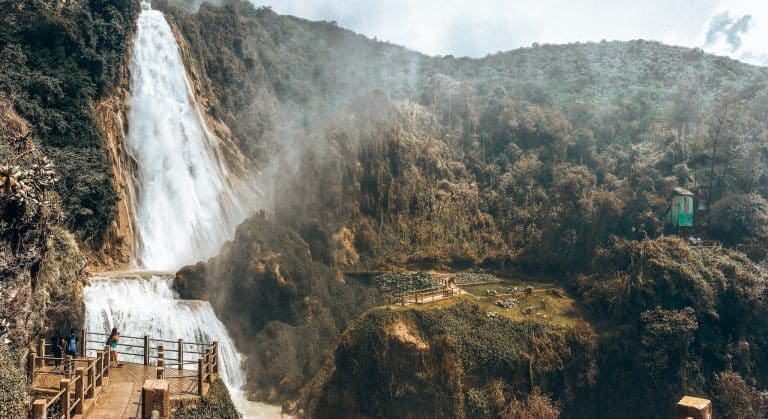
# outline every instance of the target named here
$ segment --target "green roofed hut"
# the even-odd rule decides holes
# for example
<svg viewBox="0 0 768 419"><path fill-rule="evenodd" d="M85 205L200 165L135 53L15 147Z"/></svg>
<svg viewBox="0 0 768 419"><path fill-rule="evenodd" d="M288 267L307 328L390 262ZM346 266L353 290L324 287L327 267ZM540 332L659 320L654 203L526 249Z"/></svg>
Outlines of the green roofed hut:
<svg viewBox="0 0 768 419"><path fill-rule="evenodd" d="M694 194L686 189L681 187L677 187L673 189L673 194L670 208L665 217L666 223L679 228L679 233L681 237L685 237L685 228L694 226L694 209L693 200Z"/></svg>

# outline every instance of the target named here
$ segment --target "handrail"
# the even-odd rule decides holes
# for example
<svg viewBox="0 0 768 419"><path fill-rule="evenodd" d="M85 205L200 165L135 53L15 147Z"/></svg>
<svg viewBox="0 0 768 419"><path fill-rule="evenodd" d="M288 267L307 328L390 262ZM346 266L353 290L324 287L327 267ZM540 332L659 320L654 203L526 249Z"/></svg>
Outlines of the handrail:
<svg viewBox="0 0 768 419"><path fill-rule="evenodd" d="M89 337L110 335L82 330L78 348L83 354L82 358L46 356L46 345L45 340L38 341L39 357L34 347L30 349L27 359L28 374L34 387L34 375L54 373L43 369L47 361L63 361L64 367L62 373L64 377L59 383L60 389L36 389L45 394L52 394L51 398L37 399L30 406L32 419L54 416L47 414L47 409L55 406L58 401L60 409L55 416L67 419L73 415L82 415L85 401L96 397L97 389L104 386L109 376L112 349L98 340ZM175 341L145 337L123 336L120 338L141 340L143 345L121 342L117 343L120 347L127 350L113 352L126 356L143 358L144 365L148 365L151 360L157 360L158 378L165 378L165 366L178 368L180 374L173 376L169 374L168 379L187 379L197 377L197 392L199 396L205 395L210 385L218 377L220 357L218 342L214 341L210 343L186 342L182 339ZM197 363L197 370L195 374L184 374L183 371L195 370L184 368ZM198 356L197 360L184 359L185 355L190 357ZM85 354L95 352L95 356L85 356ZM195 350L187 350L184 345L188 347Z"/></svg>
<svg viewBox="0 0 768 419"><path fill-rule="evenodd" d="M79 404L82 400L79 398L77 398L73 401L71 401L70 413L77 408L78 402Z"/></svg>
<svg viewBox="0 0 768 419"><path fill-rule="evenodd" d="M46 403L46 409L50 407L61 398L66 391L66 389L62 389L57 392L55 396L52 397L50 401Z"/></svg>
<svg viewBox="0 0 768 419"><path fill-rule="evenodd" d="M203 346L208 346L212 345L212 341L211 343L199 342L183 342L184 345ZM179 342L175 341L167 340L150 338L150 341L157 342L169 343L173 344L177 344Z"/></svg>
<svg viewBox="0 0 768 419"><path fill-rule="evenodd" d="M134 336L124 335L120 335L121 340L122 338L133 339L142 340L145 338L143 337L138 337ZM105 336L109 337L111 335L109 334L88 331L85 333L93 335Z"/></svg>

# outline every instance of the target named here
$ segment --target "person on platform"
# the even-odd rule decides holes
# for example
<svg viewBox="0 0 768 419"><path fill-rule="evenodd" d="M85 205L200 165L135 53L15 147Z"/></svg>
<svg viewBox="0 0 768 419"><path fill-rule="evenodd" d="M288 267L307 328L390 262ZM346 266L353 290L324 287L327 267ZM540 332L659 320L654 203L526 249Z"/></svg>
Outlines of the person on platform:
<svg viewBox="0 0 768 419"><path fill-rule="evenodd" d="M64 340L61 335L61 332L57 329L56 329L50 339L51 352L54 358L54 370L58 369L61 364L61 362L63 355L64 344Z"/></svg>
<svg viewBox="0 0 768 419"><path fill-rule="evenodd" d="M110 348L110 363L113 359L117 367L120 368L124 365L121 363L119 363L118 358L117 345L119 341L120 334L118 331L117 327L113 327L113 328L107 341L107 344Z"/></svg>
<svg viewBox="0 0 768 419"><path fill-rule="evenodd" d="M75 359L77 356L77 350L79 339L76 328L71 328L70 333L66 340L65 354L71 356Z"/></svg>

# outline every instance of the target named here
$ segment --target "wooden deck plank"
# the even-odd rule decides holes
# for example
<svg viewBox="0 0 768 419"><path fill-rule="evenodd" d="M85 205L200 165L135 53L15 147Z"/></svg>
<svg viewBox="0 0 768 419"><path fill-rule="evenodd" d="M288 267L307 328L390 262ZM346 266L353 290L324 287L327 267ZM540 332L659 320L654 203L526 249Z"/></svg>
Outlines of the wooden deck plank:
<svg viewBox="0 0 768 419"><path fill-rule="evenodd" d="M141 389L145 380L156 378L156 365L149 366L125 363L123 367L119 368L111 367L108 381L92 408L87 413L87 419L140 418L141 400ZM187 370L181 371L177 369L167 368L165 372L165 378L169 384L170 395L172 399L187 399L194 400L197 396L197 384L196 371ZM46 367L46 373L35 376L35 387L57 389L59 381L64 375L51 373L52 367Z"/></svg>

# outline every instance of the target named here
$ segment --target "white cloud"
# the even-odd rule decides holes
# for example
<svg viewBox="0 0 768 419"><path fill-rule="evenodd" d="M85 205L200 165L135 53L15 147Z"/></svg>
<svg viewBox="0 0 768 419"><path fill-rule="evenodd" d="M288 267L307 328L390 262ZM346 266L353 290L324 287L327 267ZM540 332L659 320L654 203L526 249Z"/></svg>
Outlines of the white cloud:
<svg viewBox="0 0 768 419"><path fill-rule="evenodd" d="M766 41L768 37L768 4L760 1L733 0L721 2L714 10L704 29L704 50L720 55L727 55L745 62L760 65L768 65L768 45Z"/></svg>

